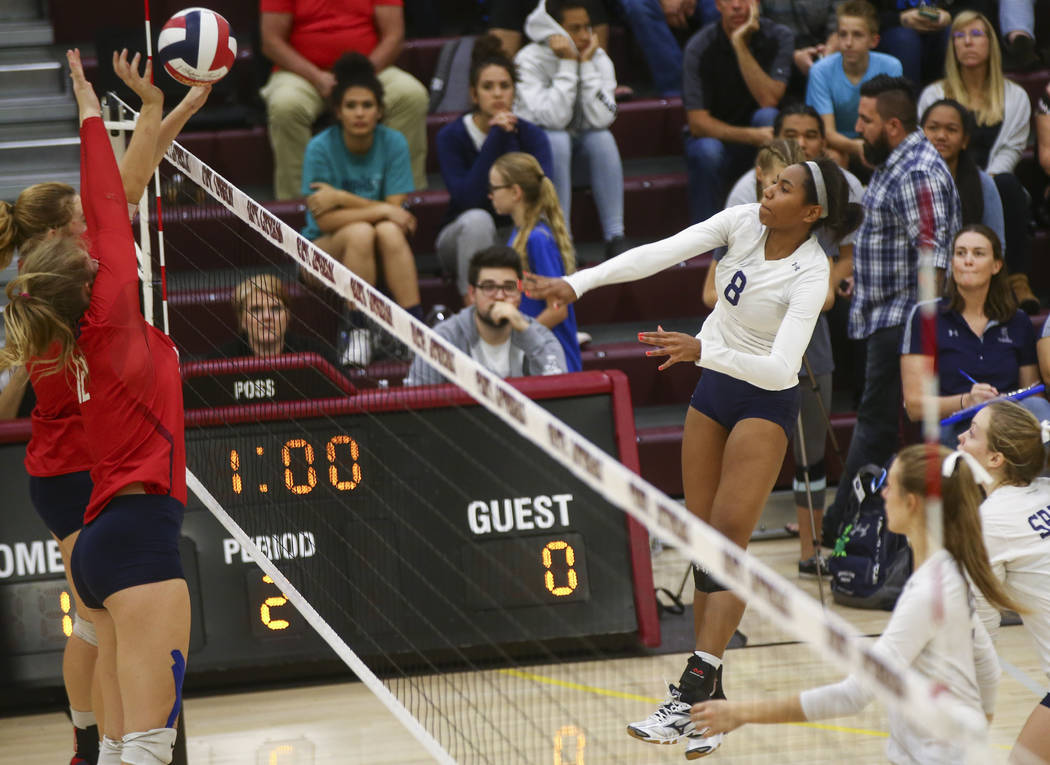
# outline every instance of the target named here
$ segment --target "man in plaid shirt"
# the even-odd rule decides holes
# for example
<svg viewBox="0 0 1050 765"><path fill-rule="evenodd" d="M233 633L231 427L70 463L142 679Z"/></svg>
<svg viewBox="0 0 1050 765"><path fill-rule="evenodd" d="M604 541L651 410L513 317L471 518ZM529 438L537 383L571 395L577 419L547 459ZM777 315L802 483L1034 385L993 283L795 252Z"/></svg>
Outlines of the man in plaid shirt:
<svg viewBox="0 0 1050 765"><path fill-rule="evenodd" d="M900 354L903 324L917 300L920 250L932 253L937 275L938 293L950 260L951 239L962 225L960 202L954 180L939 154L917 127L916 100L909 80L880 74L862 85L856 128L864 140L864 158L876 168L862 202L865 218L857 232L854 248L854 289L849 322L849 337L867 340L866 373L865 383L844 471L823 529L832 533L845 510L853 477L859 468L868 463L884 464L896 450L901 393Z"/></svg>

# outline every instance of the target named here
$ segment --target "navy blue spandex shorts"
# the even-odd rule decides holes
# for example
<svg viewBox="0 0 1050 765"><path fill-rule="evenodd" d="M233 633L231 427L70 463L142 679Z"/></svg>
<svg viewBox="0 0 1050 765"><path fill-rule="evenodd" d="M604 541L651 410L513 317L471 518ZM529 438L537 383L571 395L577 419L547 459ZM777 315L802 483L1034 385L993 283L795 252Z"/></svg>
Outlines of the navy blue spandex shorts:
<svg viewBox="0 0 1050 765"><path fill-rule="evenodd" d="M43 477L30 476L29 485L30 497L36 511L50 531L61 541L78 530L83 526L83 520L93 487L89 471L81 471L62 475Z"/></svg>
<svg viewBox="0 0 1050 765"><path fill-rule="evenodd" d="M1050 693L1049 693L1044 696L1044 697L1041 702L1041 705L1050 708Z"/></svg>
<svg viewBox="0 0 1050 765"><path fill-rule="evenodd" d="M749 418L757 418L770 421L782 427L790 441L796 426L800 405L800 392L797 384L791 388L779 391L766 390L730 376L710 369L704 369L690 401L692 407L731 431L736 423Z"/></svg>
<svg viewBox="0 0 1050 765"><path fill-rule="evenodd" d="M178 546L184 507L178 500L166 495L128 494L113 498L97 517L83 528L74 547L71 564L74 585L86 605L91 608L102 608L104 600L114 593L135 586L184 577Z"/></svg>

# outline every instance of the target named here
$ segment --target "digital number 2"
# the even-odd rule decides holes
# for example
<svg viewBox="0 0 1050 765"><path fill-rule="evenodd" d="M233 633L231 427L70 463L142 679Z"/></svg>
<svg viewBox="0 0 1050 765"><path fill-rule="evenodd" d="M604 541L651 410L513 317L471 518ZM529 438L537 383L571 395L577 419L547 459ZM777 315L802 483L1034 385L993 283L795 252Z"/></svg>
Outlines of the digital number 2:
<svg viewBox="0 0 1050 765"><path fill-rule="evenodd" d="M729 281L723 293L725 298L732 306L736 306L739 302L740 296L747 283L747 278L743 271L738 270Z"/></svg>
<svg viewBox="0 0 1050 765"><path fill-rule="evenodd" d="M1040 539L1050 537L1050 507L1042 509L1028 517L1028 521L1033 530L1040 534Z"/></svg>

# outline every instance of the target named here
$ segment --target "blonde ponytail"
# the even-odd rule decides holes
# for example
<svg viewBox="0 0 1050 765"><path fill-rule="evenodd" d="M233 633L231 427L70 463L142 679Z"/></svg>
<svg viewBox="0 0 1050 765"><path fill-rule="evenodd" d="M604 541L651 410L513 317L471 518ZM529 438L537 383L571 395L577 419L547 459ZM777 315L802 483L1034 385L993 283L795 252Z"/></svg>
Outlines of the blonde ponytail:
<svg viewBox="0 0 1050 765"><path fill-rule="evenodd" d="M547 223L562 257L563 268L566 275L576 271L575 253L553 183L544 173L538 162L532 155L521 152L511 152L500 157L492 164L507 184L518 185L522 190L525 206L524 220L511 245L521 258L523 269L528 270L527 242L532 231L541 220Z"/></svg>
<svg viewBox="0 0 1050 765"><path fill-rule="evenodd" d="M73 187L62 183L48 182L33 185L22 191L14 204L0 201L0 268L5 268L11 261L16 249L24 249L25 242L35 238L43 238L49 230L62 228L71 222L73 215L73 202L77 192Z"/></svg>

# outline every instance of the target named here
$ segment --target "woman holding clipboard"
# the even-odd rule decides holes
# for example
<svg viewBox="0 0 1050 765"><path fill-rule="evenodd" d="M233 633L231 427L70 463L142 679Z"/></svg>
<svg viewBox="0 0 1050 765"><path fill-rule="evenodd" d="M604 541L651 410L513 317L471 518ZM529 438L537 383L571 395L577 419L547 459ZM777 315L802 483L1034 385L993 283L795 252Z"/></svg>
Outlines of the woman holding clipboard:
<svg viewBox="0 0 1050 765"><path fill-rule="evenodd" d="M945 294L936 304L936 343L938 379L938 417L947 418L958 411L978 406L1008 393L1040 382L1036 350L1036 336L1029 317L1019 309L1009 284L1000 242L992 230L981 224L969 224L955 235L951 271L946 281ZM922 380L934 370L933 358L924 354L919 303L913 310L905 326L901 352L901 373L905 408L911 420L918 421L922 418L923 405ZM1018 401L1039 419L1050 418L1050 403L1039 393ZM942 427L941 442L954 447L958 435L969 426L969 418L964 418Z"/></svg>

